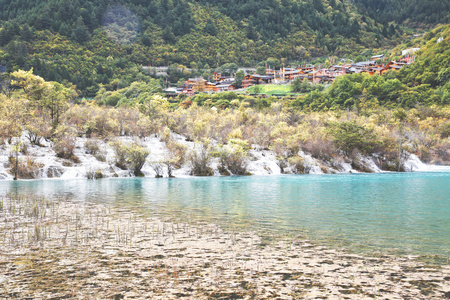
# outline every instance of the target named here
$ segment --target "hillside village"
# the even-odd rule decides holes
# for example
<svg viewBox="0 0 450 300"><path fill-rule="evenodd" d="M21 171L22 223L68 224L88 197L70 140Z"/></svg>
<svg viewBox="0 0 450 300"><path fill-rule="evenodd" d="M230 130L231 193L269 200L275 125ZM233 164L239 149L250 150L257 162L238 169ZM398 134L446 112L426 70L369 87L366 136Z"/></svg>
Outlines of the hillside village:
<svg viewBox="0 0 450 300"><path fill-rule="evenodd" d="M211 93L216 92L233 91L239 88L247 88L255 85L274 84L289 84L296 79L306 80L311 83L316 84L328 84L334 81L338 77L346 74L361 73L366 73L370 75L381 75L391 70L400 70L401 68L414 62L415 58L414 53L421 49L419 48L411 48L402 51L402 57L396 61L390 61L387 63L380 62L385 58L383 54L373 56L367 61L352 63L344 63L341 65L334 64L329 67L310 65L301 66L296 68L282 68L278 70L272 68L266 64L265 69L265 74L247 73L244 78L240 87L236 82L236 79L232 76L226 76L217 72L213 72L212 81L209 81L201 77L191 78L185 81L181 87L175 88L169 88L165 90L168 97L183 94L190 96L202 92Z"/></svg>

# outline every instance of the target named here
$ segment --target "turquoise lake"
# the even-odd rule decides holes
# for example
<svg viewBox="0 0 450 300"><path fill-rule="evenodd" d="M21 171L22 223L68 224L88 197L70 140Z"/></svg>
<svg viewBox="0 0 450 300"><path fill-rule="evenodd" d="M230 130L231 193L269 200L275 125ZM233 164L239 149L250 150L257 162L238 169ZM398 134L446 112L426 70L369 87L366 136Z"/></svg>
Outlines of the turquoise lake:
<svg viewBox="0 0 450 300"><path fill-rule="evenodd" d="M93 181L83 180L0 181L0 196L11 194L30 194L51 197L67 197L75 200L127 204L179 222L202 220L217 222L229 227L246 228L279 234L303 234L316 241L336 245L358 252L371 251L394 252L404 254L433 254L450 256L450 173L393 173L371 174L302 175L230 177L161 178L118 178Z"/></svg>

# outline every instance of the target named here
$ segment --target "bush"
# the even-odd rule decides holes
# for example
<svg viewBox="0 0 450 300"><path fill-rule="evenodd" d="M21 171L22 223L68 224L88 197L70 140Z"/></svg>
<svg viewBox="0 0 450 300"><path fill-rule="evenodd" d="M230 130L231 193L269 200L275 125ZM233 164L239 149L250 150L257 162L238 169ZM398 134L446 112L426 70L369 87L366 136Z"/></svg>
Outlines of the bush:
<svg viewBox="0 0 450 300"><path fill-rule="evenodd" d="M98 161L105 162L106 160L106 151L100 148L100 144L98 140L92 139L88 139L85 143L85 150L87 154L90 154L95 157Z"/></svg>
<svg viewBox="0 0 450 300"><path fill-rule="evenodd" d="M336 150L334 145L332 141L331 140L323 139L319 137L315 137L317 138L310 139L304 142L301 146L302 150L306 152L311 154L311 156L317 159L324 160L328 160L335 154Z"/></svg>
<svg viewBox="0 0 450 300"><path fill-rule="evenodd" d="M247 175L248 173L247 169L248 163L245 153L234 151L229 151L225 149L222 149L219 154L219 172L223 175L230 175L226 173L229 172L234 175Z"/></svg>
<svg viewBox="0 0 450 300"><path fill-rule="evenodd" d="M127 170L127 146L121 142L119 141L115 141L111 143L111 145L115 154L115 165L119 168L123 170Z"/></svg>
<svg viewBox="0 0 450 300"><path fill-rule="evenodd" d="M138 143L134 143L130 145L129 144L127 151L127 156L126 161L128 166L133 172L135 176L143 176L141 170L146 161L147 156L151 153L145 148L147 147L137 144Z"/></svg>
<svg viewBox="0 0 450 300"><path fill-rule="evenodd" d="M74 155L75 144L76 140L75 137L71 136L64 136L57 138L54 140L53 149L56 153L56 156L62 158L71 160L75 162L79 162L79 158Z"/></svg>
<svg viewBox="0 0 450 300"><path fill-rule="evenodd" d="M211 156L209 151L203 146L202 145L200 151L191 151L188 156L189 163L191 168L191 175L198 176L210 176L214 175L214 173L211 167L210 168L211 160Z"/></svg>
<svg viewBox="0 0 450 300"><path fill-rule="evenodd" d="M188 148L184 145L171 140L165 145L167 145L168 151L168 160L175 169L179 169L183 164L185 162L186 148Z"/></svg>
<svg viewBox="0 0 450 300"><path fill-rule="evenodd" d="M439 131L441 139L448 139L450 136L450 122L448 122L443 124L439 127Z"/></svg>
<svg viewBox="0 0 450 300"><path fill-rule="evenodd" d="M85 147L87 155L88 154L94 155L96 154L100 151L100 147L99 142L98 140L90 139L88 139L85 143Z"/></svg>
<svg viewBox="0 0 450 300"><path fill-rule="evenodd" d="M88 179L92 180L95 179L99 179L103 178L103 174L101 170L94 171L92 170L88 170L86 173L87 180Z"/></svg>
<svg viewBox="0 0 450 300"><path fill-rule="evenodd" d="M358 150L364 154L372 153L376 145L376 135L373 131L373 129L367 128L363 126L358 125L354 120L350 122L343 122L334 124L331 129L330 132L334 138L334 141L337 147L343 151L345 155L349 156L354 149Z"/></svg>
<svg viewBox="0 0 450 300"><path fill-rule="evenodd" d="M135 142L127 145L119 141L115 141L111 144L116 156L115 165L120 168L124 170L128 169L132 171L135 176L143 176L141 170L146 161L147 156L151 153L146 149L146 147Z"/></svg>
<svg viewBox="0 0 450 300"><path fill-rule="evenodd" d="M37 163L34 158L28 156L24 159L19 159L17 163L17 178L24 179L35 179L39 173L39 169L44 167L44 163ZM9 162L11 167L10 172L11 175L15 175L16 171L16 159L13 155L9 157Z"/></svg>
<svg viewBox="0 0 450 300"><path fill-rule="evenodd" d="M307 173L304 171L308 171L309 173L309 169L305 168L305 166L303 160L300 156L295 156L288 158L288 162L291 167L292 172L295 174L302 174Z"/></svg>
<svg viewBox="0 0 450 300"><path fill-rule="evenodd" d="M53 141L53 149L56 153L57 157L71 160L76 163L80 162L78 158L74 154L74 150L76 146L76 130L73 128L68 126L60 125L55 132L55 137Z"/></svg>
<svg viewBox="0 0 450 300"><path fill-rule="evenodd" d="M162 178L163 176L163 164L159 163L155 162L157 163L152 163L151 166L155 173L155 177L158 178Z"/></svg>

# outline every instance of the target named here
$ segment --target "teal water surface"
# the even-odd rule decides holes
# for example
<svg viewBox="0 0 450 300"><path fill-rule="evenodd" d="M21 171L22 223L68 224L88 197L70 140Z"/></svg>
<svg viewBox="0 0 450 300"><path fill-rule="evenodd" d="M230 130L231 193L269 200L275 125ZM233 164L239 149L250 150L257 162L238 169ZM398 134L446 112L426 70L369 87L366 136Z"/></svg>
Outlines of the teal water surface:
<svg viewBox="0 0 450 300"><path fill-rule="evenodd" d="M244 226L273 232L301 230L311 238L323 241L333 241L357 251L389 251L394 250L409 254L434 254L450 256L450 173L385 173L379 174L299 175L231 177L202 177L163 179L146 178L106 179L94 181L78 180L6 181L0 182L0 197L9 194L31 194L49 197L62 196L82 201L111 202L135 205L162 216L178 218L180 222L188 219L222 222L232 226Z"/></svg>

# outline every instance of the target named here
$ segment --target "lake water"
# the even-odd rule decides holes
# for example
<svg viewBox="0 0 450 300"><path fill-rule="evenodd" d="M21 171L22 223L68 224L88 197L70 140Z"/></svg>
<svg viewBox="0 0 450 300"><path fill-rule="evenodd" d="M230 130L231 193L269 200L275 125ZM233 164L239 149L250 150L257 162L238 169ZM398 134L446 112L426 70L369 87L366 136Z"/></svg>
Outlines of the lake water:
<svg viewBox="0 0 450 300"><path fill-rule="evenodd" d="M31 194L49 197L62 196L82 201L109 202L131 205L180 222L198 220L208 220L232 227L242 227L275 233L294 234L300 232L313 239L325 243L343 246L355 251L396 251L403 254L434 254L450 256L450 173L394 173L372 174L306 175L231 177L155 178L118 178L93 181L81 180L0 181L0 197L9 194Z"/></svg>

